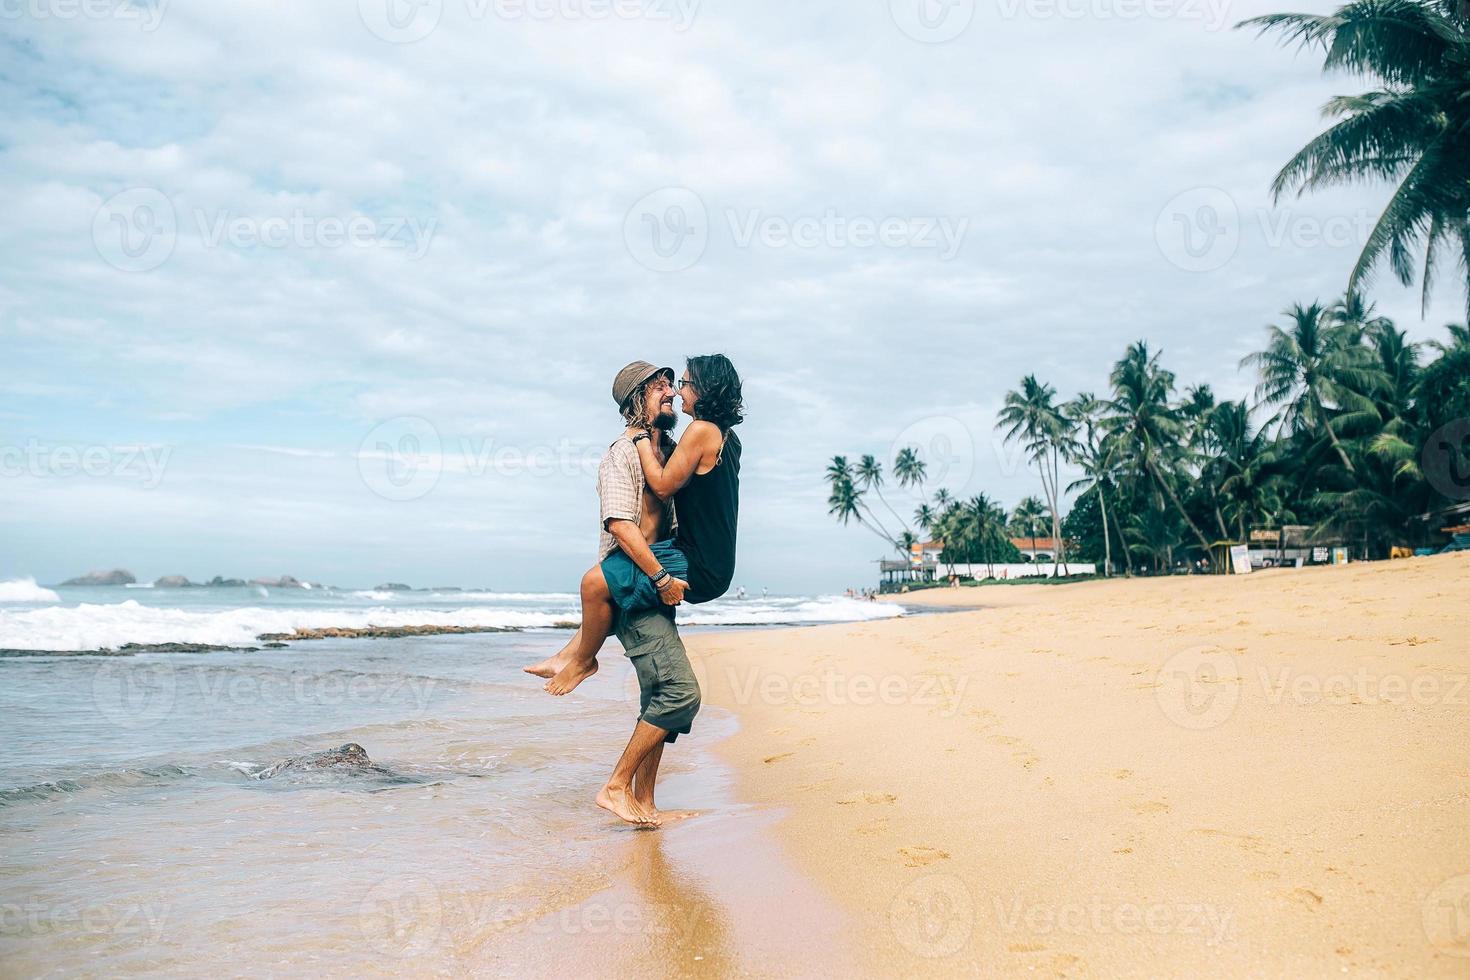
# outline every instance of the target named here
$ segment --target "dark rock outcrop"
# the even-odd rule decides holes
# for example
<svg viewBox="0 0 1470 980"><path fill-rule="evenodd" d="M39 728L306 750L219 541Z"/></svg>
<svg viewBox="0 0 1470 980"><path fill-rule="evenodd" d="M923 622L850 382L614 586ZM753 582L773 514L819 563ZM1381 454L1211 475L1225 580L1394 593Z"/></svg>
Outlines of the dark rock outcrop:
<svg viewBox="0 0 1470 980"><path fill-rule="evenodd" d="M208 582L203 584L210 587L242 587L247 584L244 580L233 578L226 578L216 575Z"/></svg>
<svg viewBox="0 0 1470 980"><path fill-rule="evenodd" d="M277 578L257 578L250 580L250 584L279 588L305 588L303 582L290 575L284 575Z"/></svg>
<svg viewBox="0 0 1470 980"><path fill-rule="evenodd" d="M116 586L136 583L136 579L131 572L121 569L115 569L108 571L93 571L81 576L62 582L61 586Z"/></svg>
<svg viewBox="0 0 1470 980"><path fill-rule="evenodd" d="M387 583L374 586L375 591L412 591L412 587L406 584L398 583Z"/></svg>
<svg viewBox="0 0 1470 980"><path fill-rule="evenodd" d="M178 588L193 587L194 585L185 575L167 575L159 578L153 582L155 588Z"/></svg>

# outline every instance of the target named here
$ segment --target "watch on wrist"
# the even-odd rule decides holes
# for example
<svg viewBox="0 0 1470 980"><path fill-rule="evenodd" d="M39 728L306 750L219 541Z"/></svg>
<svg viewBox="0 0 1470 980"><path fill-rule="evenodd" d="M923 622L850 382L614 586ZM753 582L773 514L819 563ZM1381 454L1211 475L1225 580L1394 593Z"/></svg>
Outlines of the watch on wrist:
<svg viewBox="0 0 1470 980"><path fill-rule="evenodd" d="M650 435L646 431L632 437L631 441L636 445L638 442L650 439Z"/></svg>

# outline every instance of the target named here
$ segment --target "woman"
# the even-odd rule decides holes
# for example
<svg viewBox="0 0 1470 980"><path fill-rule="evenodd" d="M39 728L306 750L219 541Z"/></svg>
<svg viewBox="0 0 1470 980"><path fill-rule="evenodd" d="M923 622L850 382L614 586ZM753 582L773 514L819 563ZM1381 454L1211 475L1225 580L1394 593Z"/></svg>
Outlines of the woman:
<svg viewBox="0 0 1470 980"><path fill-rule="evenodd" d="M660 461L647 419L625 431L637 448L648 488L662 500L673 498L679 528L672 546L661 542L653 547L666 572L656 581L649 579L622 550L615 551L584 576L582 584L583 622L613 622L618 612L626 614L684 600L699 604L719 597L728 589L734 572L741 442L732 429L743 420L742 383L732 363L722 354L690 357L677 387L683 412L693 420L669 458ZM544 689L555 695L565 695L597 670L596 656L607 636L607 629L581 629L556 656L526 671L550 677ZM613 616L588 617L588 603L608 603Z"/></svg>

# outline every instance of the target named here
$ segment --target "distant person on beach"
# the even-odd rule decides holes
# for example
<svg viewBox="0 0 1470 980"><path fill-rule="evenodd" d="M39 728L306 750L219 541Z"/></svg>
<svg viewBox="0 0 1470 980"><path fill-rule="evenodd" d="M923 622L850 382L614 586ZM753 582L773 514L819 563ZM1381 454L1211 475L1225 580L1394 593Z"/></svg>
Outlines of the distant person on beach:
<svg viewBox="0 0 1470 980"><path fill-rule="evenodd" d="M677 446L667 435L675 424L673 370L637 360L621 370L613 382L613 395L628 427L603 455L598 478L601 518L600 563L582 576L582 625L558 654L524 670L549 679L544 689L557 696L569 692L597 670L597 654L609 633L616 632L634 666L640 683L642 711L633 736L609 782L598 795L598 803L631 823L659 825L652 794L663 743L687 732L699 705L699 689L673 621L673 607L682 601L705 602L723 595L733 578L741 444L732 428L743 420L741 381L727 357L717 354L689 358L678 387L684 412L693 419Z"/></svg>

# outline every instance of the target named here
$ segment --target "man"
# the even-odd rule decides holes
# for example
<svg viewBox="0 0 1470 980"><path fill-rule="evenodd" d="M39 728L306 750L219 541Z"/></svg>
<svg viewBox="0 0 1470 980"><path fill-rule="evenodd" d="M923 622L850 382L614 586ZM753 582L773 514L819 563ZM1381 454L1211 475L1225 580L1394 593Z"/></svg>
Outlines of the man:
<svg viewBox="0 0 1470 980"><path fill-rule="evenodd" d="M634 667L640 687L640 714L630 740L612 774L595 798L598 805L635 825L657 827L664 821L654 802L654 789L664 744L688 733L701 702L699 687L674 623L673 610L683 590L675 587L660 608L616 615L614 631ZM600 560L620 548L642 572L650 576L660 573L660 562L649 546L670 537L676 525L672 505L659 500L647 485L636 448L625 432L608 448L599 465L598 484L602 526ZM659 459L666 460L673 446L666 433L675 425L673 371L637 360L623 368L614 379L612 394L626 423L644 419L660 432Z"/></svg>

